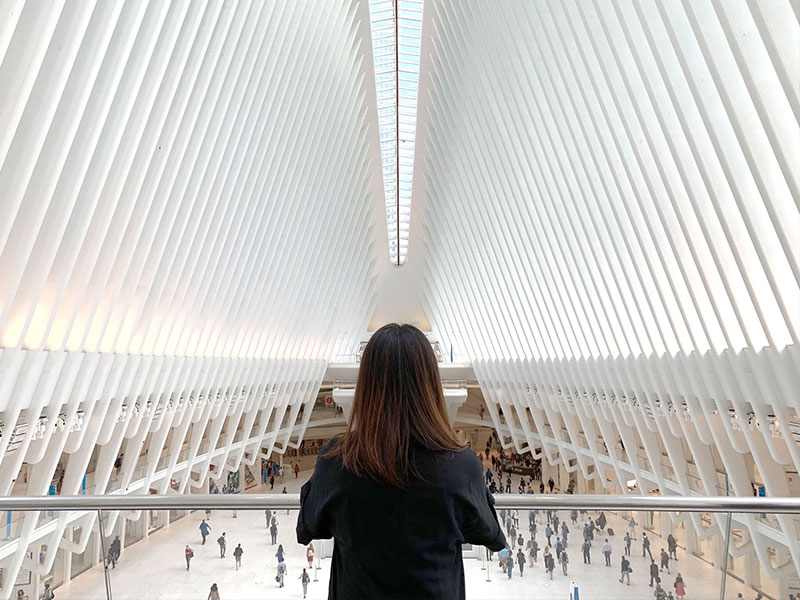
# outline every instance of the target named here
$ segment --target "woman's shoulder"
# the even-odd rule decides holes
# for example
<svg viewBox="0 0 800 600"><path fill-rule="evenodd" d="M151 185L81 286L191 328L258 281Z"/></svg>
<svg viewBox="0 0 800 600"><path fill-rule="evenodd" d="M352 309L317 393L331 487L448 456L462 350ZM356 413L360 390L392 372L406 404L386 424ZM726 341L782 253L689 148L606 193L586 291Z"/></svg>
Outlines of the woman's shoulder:
<svg viewBox="0 0 800 600"><path fill-rule="evenodd" d="M330 440L321 448L318 456L321 458L325 457L342 438L342 436L340 435L334 437Z"/></svg>
<svg viewBox="0 0 800 600"><path fill-rule="evenodd" d="M483 481L483 464L474 451L466 447L464 449L449 452L446 461L445 467L452 478L469 479L476 478Z"/></svg>

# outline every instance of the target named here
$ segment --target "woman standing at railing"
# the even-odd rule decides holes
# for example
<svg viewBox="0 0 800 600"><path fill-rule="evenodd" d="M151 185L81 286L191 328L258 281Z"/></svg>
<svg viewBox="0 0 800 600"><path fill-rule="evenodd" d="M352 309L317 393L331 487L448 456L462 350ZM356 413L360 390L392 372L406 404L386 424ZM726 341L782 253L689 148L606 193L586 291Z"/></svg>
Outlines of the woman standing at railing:
<svg viewBox="0 0 800 600"><path fill-rule="evenodd" d="M505 547L505 538L495 515L493 498L485 487L481 459L460 444L450 426L437 364L431 345L422 332L412 326L392 324L375 331L362 357L351 417L346 434L332 441L321 453L311 480L303 486L297 528L298 543L307 544L313 539L334 538L335 542L329 587L329 598L465 598L461 545L467 543L482 545L497 551Z"/></svg>

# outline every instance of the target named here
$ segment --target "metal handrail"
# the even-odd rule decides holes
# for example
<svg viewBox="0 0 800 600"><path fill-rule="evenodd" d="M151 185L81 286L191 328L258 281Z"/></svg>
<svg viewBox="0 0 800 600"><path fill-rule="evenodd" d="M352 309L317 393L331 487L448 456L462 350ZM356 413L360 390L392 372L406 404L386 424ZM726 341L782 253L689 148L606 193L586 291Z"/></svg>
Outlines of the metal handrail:
<svg viewBox="0 0 800 600"><path fill-rule="evenodd" d="M574 509L591 510L645 510L679 512L787 513L800 513L800 498L784 497L760 498L753 497L705 496L664 496L499 494L494 496L497 509L554 510ZM230 494L220 495L178 494L172 495L45 496L10 496L0 498L0 511L59 511L122 510L253 509L299 509L299 494Z"/></svg>

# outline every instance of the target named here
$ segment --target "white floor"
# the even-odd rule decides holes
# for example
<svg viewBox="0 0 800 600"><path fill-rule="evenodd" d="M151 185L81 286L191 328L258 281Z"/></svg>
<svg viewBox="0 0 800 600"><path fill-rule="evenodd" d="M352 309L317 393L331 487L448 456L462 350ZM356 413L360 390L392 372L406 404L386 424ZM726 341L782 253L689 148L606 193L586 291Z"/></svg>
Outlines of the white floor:
<svg viewBox="0 0 800 600"><path fill-rule="evenodd" d="M198 526L204 514L200 510L156 532L151 536L125 549L117 568L111 571L112 597L119 600L153 600L206 599L211 583L218 583L221 600L230 600L303 598L299 575L306 565L305 548L295 542L296 511L280 514L278 542L283 544L287 554L288 575L285 588L280 589L275 581L276 547L271 545L263 511L240 511L234 520L231 511L215 511L210 518L211 532L205 545L201 545ZM569 599L569 585L572 580L579 585L581 600L653 599L653 589L648 586L648 559L641 558L641 546L638 539L633 546L631 587L618 582L624 524L613 515L609 519L618 536L610 539L613 546L612 567L605 567L600 548L603 540L596 537L592 553L593 564L584 566L579 546L580 534L570 521L570 574L564 577L557 563L552 582L545 572L541 556L537 565L526 569L522 578L516 568L510 581L500 569L497 562L490 563L489 580L478 559L464 560L467 595L469 599ZM687 600L719 600L720 572L701 560L680 550L671 575L663 574L664 589L671 590L675 575L679 569L687 585ZM56 590L57 600L101 600L106 598L102 570L98 565ZM330 560L323 560L316 581L309 584L308 599L326 599ZM749 600L755 597L755 593L729 577L726 598L734 599L739 591ZM286 478L288 492L296 492L311 472L302 472L300 479ZM226 558L220 559L216 540L222 531L226 532L228 546ZM236 572L232 553L237 543L241 543L244 550L241 569ZM185 570L184 547L188 542L196 552L189 571ZM527 511L520 511L523 536L527 542ZM667 544L652 534L653 553ZM544 527L540 524L537 538L542 544ZM567 510L558 515L569 518ZM252 491L269 492L268 488ZM276 492L283 488L276 483Z"/></svg>

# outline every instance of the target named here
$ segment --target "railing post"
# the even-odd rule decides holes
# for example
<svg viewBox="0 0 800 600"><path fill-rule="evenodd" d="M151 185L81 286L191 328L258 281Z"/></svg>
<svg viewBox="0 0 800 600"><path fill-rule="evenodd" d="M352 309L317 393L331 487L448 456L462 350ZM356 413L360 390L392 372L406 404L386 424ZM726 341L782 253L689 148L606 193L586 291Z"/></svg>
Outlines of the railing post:
<svg viewBox="0 0 800 600"><path fill-rule="evenodd" d="M489 560L488 559L488 555L489 549L486 547L484 547L484 556L486 560L487 567L486 569L487 577L486 581L491 582L490 572L491 570L491 565Z"/></svg>
<svg viewBox="0 0 800 600"><path fill-rule="evenodd" d="M725 541L722 571L722 579L720 591L720 600L725 600L725 595L728 571L728 561L731 538L732 513L728 512L727 515L727 520Z"/></svg>
<svg viewBox="0 0 800 600"><path fill-rule="evenodd" d="M101 546L104 571L104 578L107 600L112 600L112 596L109 571L108 570L108 552L105 543L105 537L102 510L97 510L98 516L98 522Z"/></svg>

